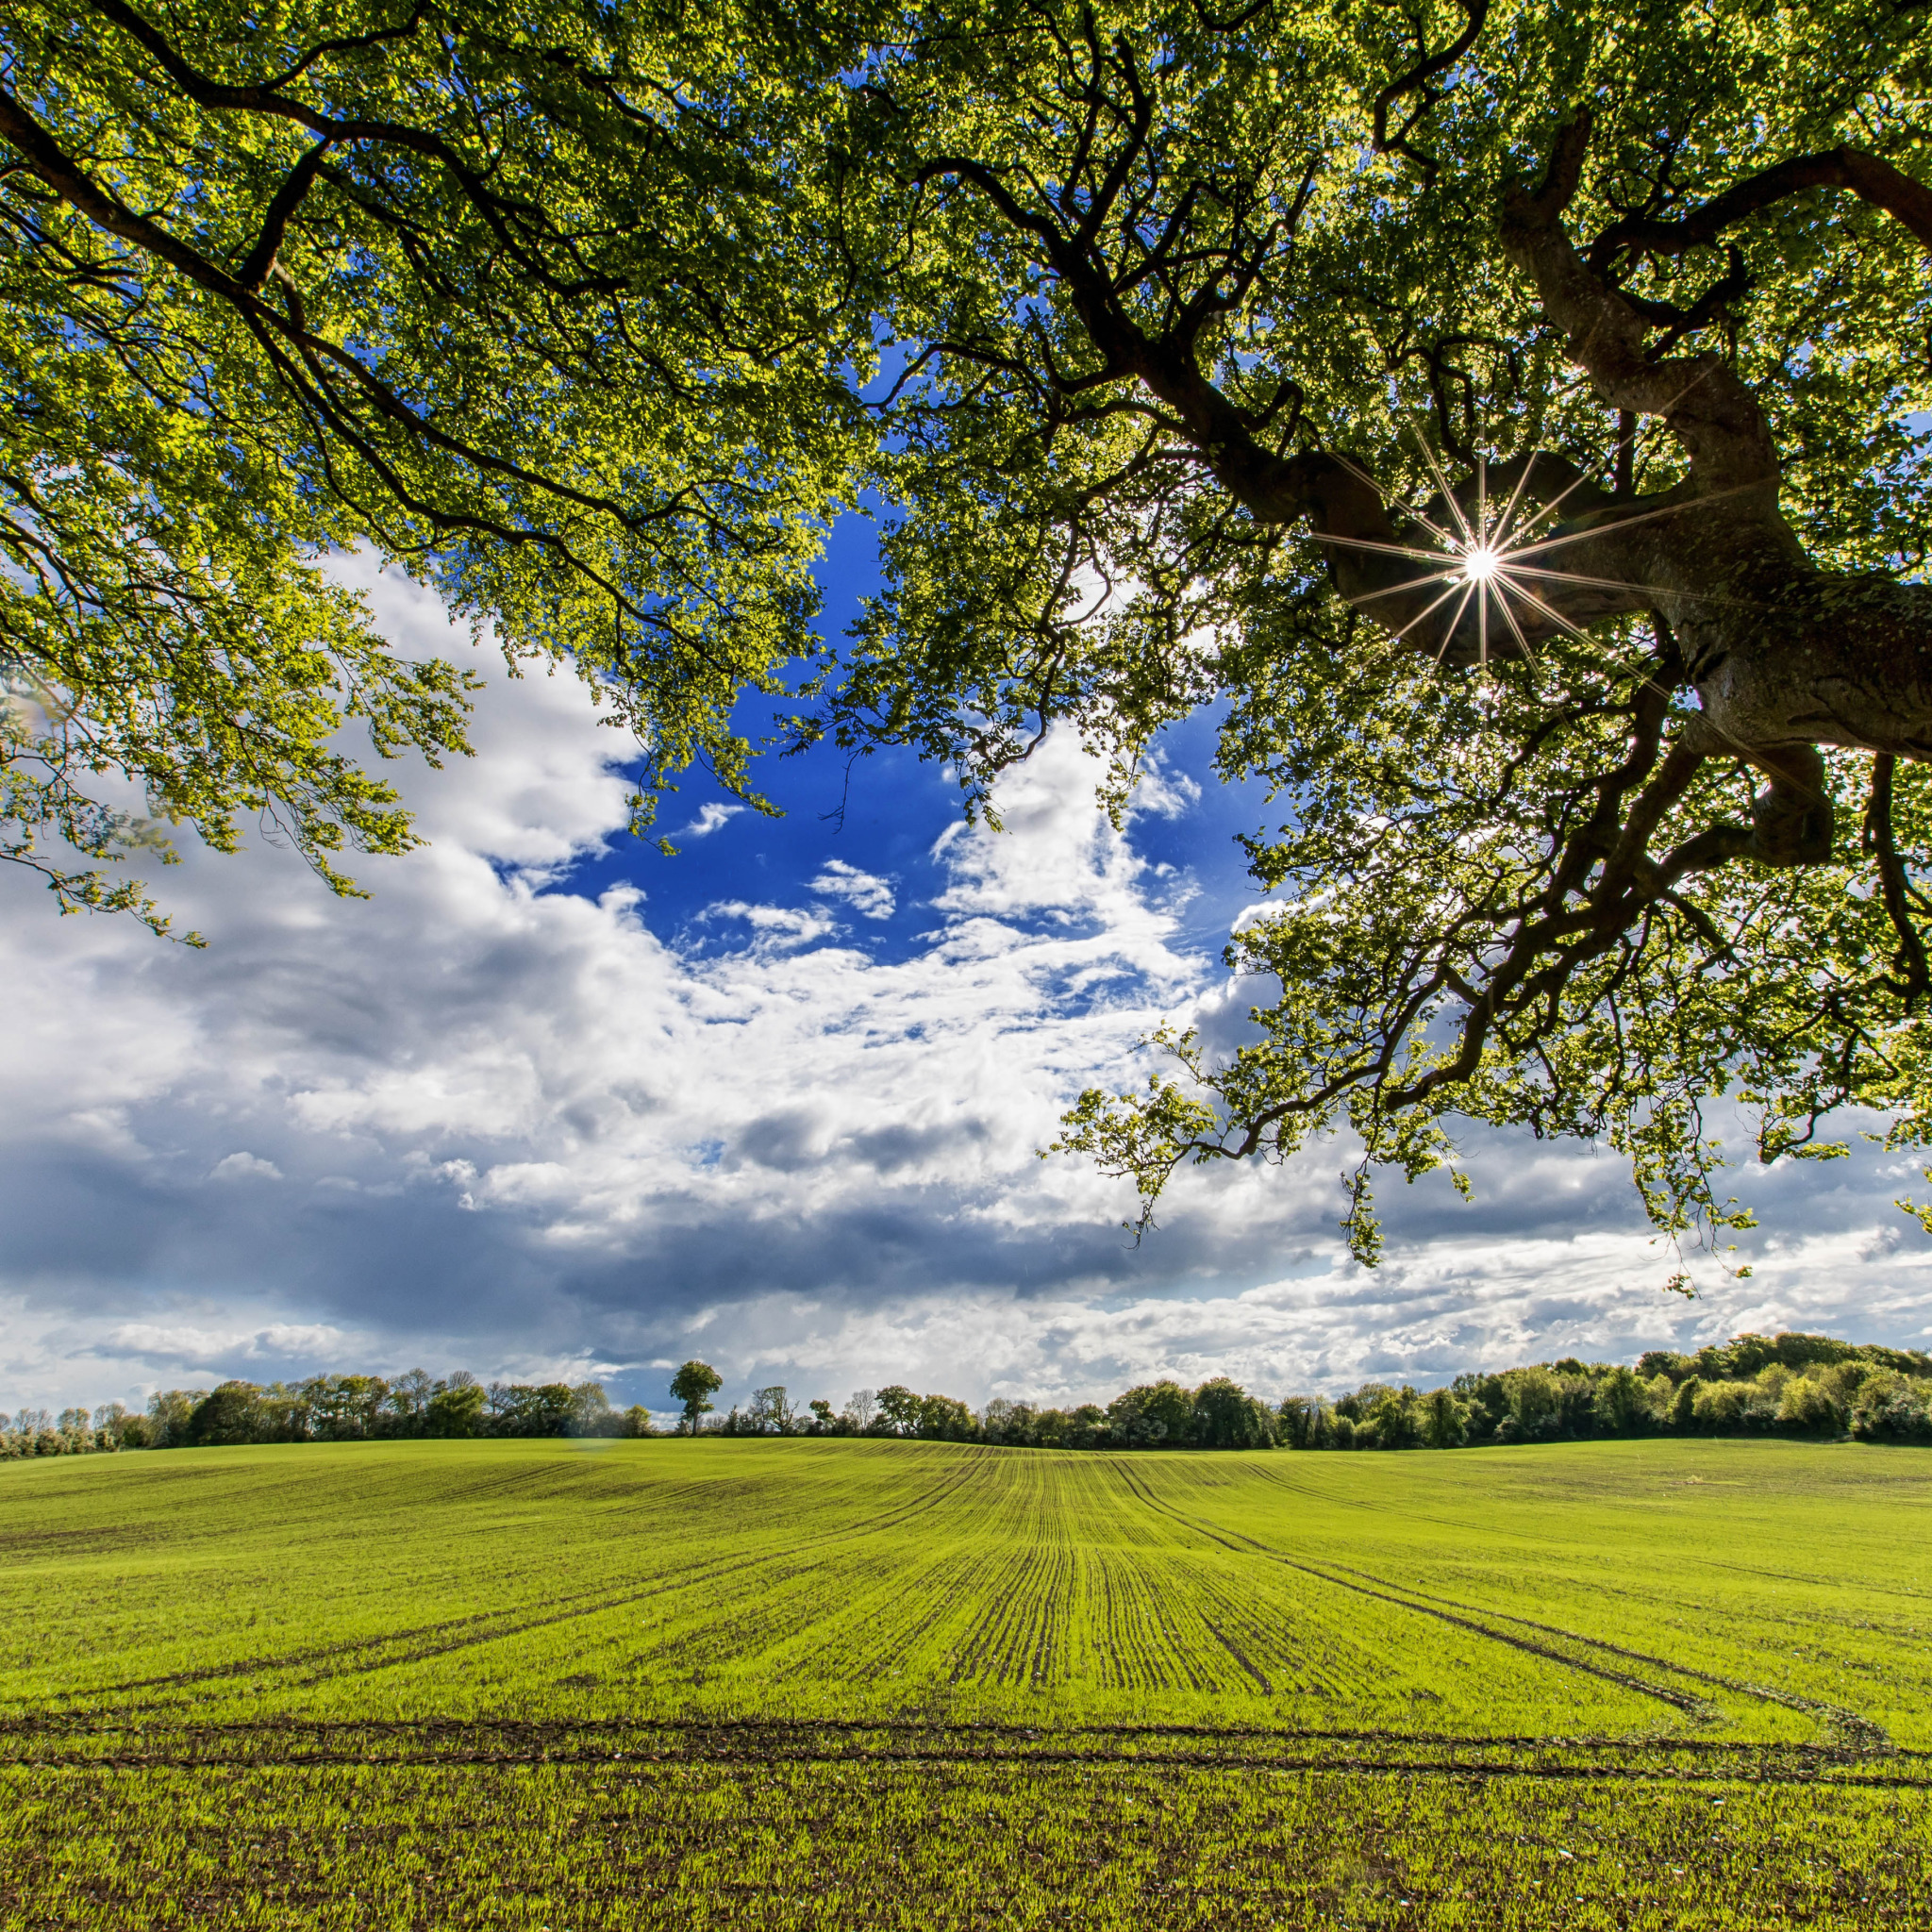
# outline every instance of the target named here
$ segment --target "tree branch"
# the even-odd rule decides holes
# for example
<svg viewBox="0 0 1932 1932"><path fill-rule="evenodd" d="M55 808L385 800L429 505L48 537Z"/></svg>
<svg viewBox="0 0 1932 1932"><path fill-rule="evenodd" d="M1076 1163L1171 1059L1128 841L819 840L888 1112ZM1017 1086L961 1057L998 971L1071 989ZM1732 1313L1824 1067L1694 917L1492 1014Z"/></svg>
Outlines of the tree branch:
<svg viewBox="0 0 1932 1932"><path fill-rule="evenodd" d="M1926 247L1932 250L1932 191L1888 162L1854 147L1842 146L1818 154L1794 158L1756 174L1672 222L1634 215L1604 230L1591 244L1587 257L1592 269L1602 271L1619 250L1672 256L1713 242L1723 230L1791 196L1819 187L1848 191L1869 205L1894 215Z"/></svg>
<svg viewBox="0 0 1932 1932"><path fill-rule="evenodd" d="M290 221L305 198L332 142L326 137L308 148L283 182L266 209L261 231L252 250L236 271L236 279L244 290L258 291L277 265L277 256Z"/></svg>
<svg viewBox="0 0 1932 1932"><path fill-rule="evenodd" d="M1412 147L1407 138L1441 96L1442 91L1429 85L1434 77L1456 65L1473 46L1486 22L1489 0L1460 0L1467 23L1464 32L1448 47L1433 55L1427 54L1424 29L1418 26L1418 38L1424 49L1423 58L1377 93L1374 108L1374 144L1376 153L1400 153L1421 170L1427 184L1440 170L1435 158ZM1391 138L1388 129L1389 111L1396 101L1409 92L1419 92L1423 99Z"/></svg>
<svg viewBox="0 0 1932 1932"><path fill-rule="evenodd" d="M1874 756L1870 795L1863 831L1863 848L1876 858L1884 905L1900 942L1899 961L1904 971L1904 997L1908 1010L1917 1006L1932 989L1932 973L1924 941L1912 917L1906 871L1896 844L1892 817L1895 758L1890 752Z"/></svg>

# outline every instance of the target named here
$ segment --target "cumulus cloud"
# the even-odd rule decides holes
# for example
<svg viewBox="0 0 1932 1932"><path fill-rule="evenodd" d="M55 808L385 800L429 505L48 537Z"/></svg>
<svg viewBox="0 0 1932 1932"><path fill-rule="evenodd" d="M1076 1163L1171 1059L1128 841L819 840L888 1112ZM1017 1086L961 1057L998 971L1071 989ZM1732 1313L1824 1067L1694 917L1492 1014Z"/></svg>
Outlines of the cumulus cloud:
<svg viewBox="0 0 1932 1932"><path fill-rule="evenodd" d="M244 1151L239 1151L223 1158L210 1171L208 1178L215 1180L240 1180L255 1177L279 1181L283 1176L275 1163Z"/></svg>
<svg viewBox="0 0 1932 1932"><path fill-rule="evenodd" d="M675 836L691 839L708 837L748 809L745 806L713 801L706 804L701 808L697 817L682 827Z"/></svg>
<svg viewBox="0 0 1932 1932"><path fill-rule="evenodd" d="M861 916L874 920L888 920L895 909L895 893L890 880L837 859L826 860L808 889L816 894L843 899Z"/></svg>
<svg viewBox="0 0 1932 1932"><path fill-rule="evenodd" d="M1607 1353L1786 1320L1907 1338L1932 1321L1926 1239L1888 1206L1907 1185L1868 1158L1781 1178L1780 1229L1754 1244L1758 1274L1689 1307L1657 1292L1670 1263L1649 1245L1619 1163L1591 1150L1473 1136L1474 1208L1436 1175L1390 1198L1391 1261L1371 1275L1340 1255L1338 1150L1318 1148L1285 1170L1225 1166L1185 1173L1157 1235L1138 1248L1121 1229L1132 1194L1074 1160L1035 1158L1077 1091L1140 1077L1139 1039L1160 1015L1191 1012L1233 1036L1251 1003L1181 924L1191 889L1094 809L1092 762L1058 738L1001 785L1002 833L957 824L940 838L930 928L901 957L862 949L832 909L883 922L897 902L891 878L829 858L699 914L691 941L656 929L636 885L571 891L572 869L620 832L629 788L583 691L562 678L491 682L475 723L478 757L408 780L428 847L360 866L373 899L336 902L281 851L188 855L164 881L171 907L212 941L195 954L110 920L55 920L28 880L1 879L0 964L10 991L0 1138L0 1401L101 1398L179 1377L413 1365L525 1375L603 1374L616 1393L663 1402L661 1363L704 1353L741 1389L776 1378L817 1394L898 1378L967 1395L1105 1393L1132 1378L1230 1371L1269 1391L1564 1352ZM387 625L411 648L465 649L414 588L383 579L374 591ZM1186 814L1191 782L1155 764L1135 812Z"/></svg>

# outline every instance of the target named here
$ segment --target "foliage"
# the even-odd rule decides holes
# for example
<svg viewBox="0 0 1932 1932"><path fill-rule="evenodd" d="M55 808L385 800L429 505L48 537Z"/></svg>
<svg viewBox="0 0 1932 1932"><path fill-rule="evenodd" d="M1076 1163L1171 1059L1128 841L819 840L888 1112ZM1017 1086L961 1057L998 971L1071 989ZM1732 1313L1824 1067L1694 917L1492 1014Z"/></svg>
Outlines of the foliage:
<svg viewBox="0 0 1932 1932"><path fill-rule="evenodd" d="M683 1412L680 1425L685 1433L695 1433L701 1417L712 1409L710 1398L722 1386L723 1378L711 1366L692 1358L680 1367L669 1387L669 1393L681 1405Z"/></svg>
<svg viewBox="0 0 1932 1932"><path fill-rule="evenodd" d="M815 144L840 52L806 21L750 0L695 14L558 0L525 22L463 0L397 8L376 0L294 0L274 7L21 0L0 26L0 853L43 871L63 906L126 906L163 924L142 892L87 865L163 841L165 823L185 820L223 850L258 816L342 891L341 850L399 851L414 841L394 791L357 763L351 722L378 756L460 752L469 677L442 662L404 662L322 566L331 552L364 546L434 588L517 660L568 657L637 739L644 770L636 814L692 759L741 789L747 750L731 708L813 654L811 562L843 487L850 427L830 378L870 344L836 315L837 256L790 157ZM128 815L96 781L118 773L145 793L147 819Z"/></svg>
<svg viewBox="0 0 1932 1932"><path fill-rule="evenodd" d="M952 763L974 802L1058 721L1113 752L1117 797L1159 726L1204 705L1224 706L1221 770L1265 784L1276 803L1249 849L1267 899L1226 954L1257 1001L1242 1041L1163 1031L1167 1066L1139 1093L1084 1095L1060 1144L1140 1183L1143 1225L1178 1164L1292 1154L1330 1131L1360 1145L1343 1225L1363 1260L1379 1252L1371 1180L1454 1164L1458 1120L1607 1141L1627 1156L1651 1219L1673 1239L1749 1225L1720 1190L1716 1102L1742 1102L1765 1159L1841 1152L1820 1124L1847 1102L1878 1110L1901 1145L1924 1132L1932 594L1921 579L1932 481L1926 12L1890 0L1718 0L1699 8L1448 0L1404 8L1274 0L1220 13L1187 0L915 8L875 50L850 108L857 192L894 381L877 394L886 573L817 726L854 747L906 741Z"/></svg>

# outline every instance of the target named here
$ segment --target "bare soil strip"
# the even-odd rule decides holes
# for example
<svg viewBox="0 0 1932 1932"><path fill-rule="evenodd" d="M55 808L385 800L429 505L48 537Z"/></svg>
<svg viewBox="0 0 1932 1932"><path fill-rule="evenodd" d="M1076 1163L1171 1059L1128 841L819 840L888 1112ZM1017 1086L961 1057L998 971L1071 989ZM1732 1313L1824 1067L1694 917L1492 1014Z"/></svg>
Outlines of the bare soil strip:
<svg viewBox="0 0 1932 1932"><path fill-rule="evenodd" d="M1767 1745L1692 1740L1484 1738L1437 1734L1124 1724L1056 1727L831 1720L513 1721L440 1717L418 1720L264 1721L167 1724L73 1716L0 1720L0 1768L73 1771L476 1765L591 1764L619 1771L676 1764L843 1763L1175 1766L1233 1772L1347 1772L1478 1778L1867 1785L1886 1789L1932 1787L1932 1753L1891 1750L1879 1755L1852 1742Z"/></svg>

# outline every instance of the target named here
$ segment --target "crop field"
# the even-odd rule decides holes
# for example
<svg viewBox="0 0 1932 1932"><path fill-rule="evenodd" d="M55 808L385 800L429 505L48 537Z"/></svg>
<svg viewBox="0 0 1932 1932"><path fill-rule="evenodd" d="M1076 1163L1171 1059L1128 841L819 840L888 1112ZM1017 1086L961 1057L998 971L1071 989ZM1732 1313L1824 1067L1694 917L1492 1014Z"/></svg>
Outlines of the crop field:
<svg viewBox="0 0 1932 1932"><path fill-rule="evenodd" d="M32 1460L0 1468L0 1927L1932 1927L1932 1455L1778 1441L1626 1442L1433 1455L1071 1455L887 1441L695 1441L312 1444Z"/></svg>

